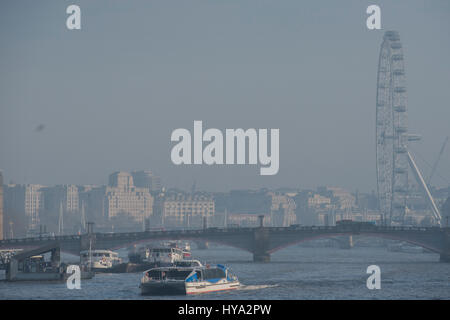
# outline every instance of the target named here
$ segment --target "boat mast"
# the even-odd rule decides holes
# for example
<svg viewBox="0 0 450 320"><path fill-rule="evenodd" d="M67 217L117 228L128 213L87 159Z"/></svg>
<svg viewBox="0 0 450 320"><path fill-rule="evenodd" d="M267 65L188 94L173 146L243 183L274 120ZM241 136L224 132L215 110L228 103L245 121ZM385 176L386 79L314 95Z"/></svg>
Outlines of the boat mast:
<svg viewBox="0 0 450 320"><path fill-rule="evenodd" d="M92 239L90 239L89 242L89 259L88 270L91 271L92 259Z"/></svg>

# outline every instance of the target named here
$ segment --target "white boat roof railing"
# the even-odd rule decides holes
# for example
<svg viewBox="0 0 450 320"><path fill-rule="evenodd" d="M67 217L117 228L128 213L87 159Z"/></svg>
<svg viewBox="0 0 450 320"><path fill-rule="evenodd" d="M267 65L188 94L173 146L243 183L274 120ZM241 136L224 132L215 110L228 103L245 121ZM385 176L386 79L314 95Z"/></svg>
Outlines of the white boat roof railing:
<svg viewBox="0 0 450 320"><path fill-rule="evenodd" d="M185 262L189 262L187 263L192 262L198 263L198 266L203 266L203 265L200 261L196 259L194 259L184 260L186 259L178 261L175 263L182 262L180 263Z"/></svg>
<svg viewBox="0 0 450 320"><path fill-rule="evenodd" d="M91 250L92 253L108 253L117 254L117 252L110 250L98 249L94 249L96 250ZM80 251L80 253L89 253L89 250L82 250L84 251Z"/></svg>

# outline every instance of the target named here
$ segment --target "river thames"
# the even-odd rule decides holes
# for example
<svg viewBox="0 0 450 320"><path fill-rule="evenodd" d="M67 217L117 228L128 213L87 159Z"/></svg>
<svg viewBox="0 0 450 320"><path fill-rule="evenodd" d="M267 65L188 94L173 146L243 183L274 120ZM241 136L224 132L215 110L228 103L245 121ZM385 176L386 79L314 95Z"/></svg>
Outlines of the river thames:
<svg viewBox="0 0 450 320"><path fill-rule="evenodd" d="M0 280L0 299L179 299L450 299L450 263L439 263L439 255L430 253L414 253L392 252L382 247L355 247L347 250L338 248L293 246L272 254L272 261L268 263L253 263L250 253L223 246L215 246L205 250L192 249L192 255L203 262L224 264L230 267L242 283L242 289L224 293L213 293L191 296L149 297L140 295L139 284L141 273L119 274L98 274L91 280L82 280L80 290L68 290L65 283L42 283L24 282L10 283ZM367 290L366 281L369 276L366 272L368 265L378 265L381 270L381 290ZM76 260L74 256L67 256L69 260ZM120 251L121 256L126 256L126 251ZM4 278L4 272L0 277Z"/></svg>

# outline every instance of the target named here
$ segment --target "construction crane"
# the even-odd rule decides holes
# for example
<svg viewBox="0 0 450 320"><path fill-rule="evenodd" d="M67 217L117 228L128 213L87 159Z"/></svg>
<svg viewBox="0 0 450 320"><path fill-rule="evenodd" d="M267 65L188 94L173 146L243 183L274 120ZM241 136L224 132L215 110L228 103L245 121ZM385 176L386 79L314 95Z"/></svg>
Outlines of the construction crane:
<svg viewBox="0 0 450 320"><path fill-rule="evenodd" d="M429 185L431 184L431 180L437 168L439 162L441 158L447 143L449 139L449 137L447 136L441 148L437 158L434 164L433 164L431 172L427 180L427 184Z"/></svg>

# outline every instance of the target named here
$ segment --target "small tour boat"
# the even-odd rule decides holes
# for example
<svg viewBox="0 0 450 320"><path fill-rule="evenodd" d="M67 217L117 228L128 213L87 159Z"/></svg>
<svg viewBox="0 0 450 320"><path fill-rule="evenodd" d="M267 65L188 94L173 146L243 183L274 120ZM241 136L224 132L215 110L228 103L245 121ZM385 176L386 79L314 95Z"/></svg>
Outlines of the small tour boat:
<svg viewBox="0 0 450 320"><path fill-rule="evenodd" d="M118 253L110 250L88 250L80 252L80 264L89 270L105 272L117 265L121 264L122 259L118 257Z"/></svg>
<svg viewBox="0 0 450 320"><path fill-rule="evenodd" d="M137 251L129 253L129 261L133 263L142 264L148 265L148 268L153 267L170 266L174 264L175 262L183 260L186 256L184 255L184 251L176 245L167 245L159 247L140 247Z"/></svg>
<svg viewBox="0 0 450 320"><path fill-rule="evenodd" d="M212 266L208 265L204 266L195 260L191 260L199 263L198 265L184 266L162 267L150 269L144 272L140 285L142 295L176 295L195 294L211 292L231 290L239 288L240 284L237 277L232 273L230 269L220 264Z"/></svg>

